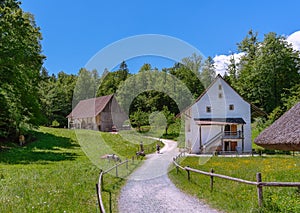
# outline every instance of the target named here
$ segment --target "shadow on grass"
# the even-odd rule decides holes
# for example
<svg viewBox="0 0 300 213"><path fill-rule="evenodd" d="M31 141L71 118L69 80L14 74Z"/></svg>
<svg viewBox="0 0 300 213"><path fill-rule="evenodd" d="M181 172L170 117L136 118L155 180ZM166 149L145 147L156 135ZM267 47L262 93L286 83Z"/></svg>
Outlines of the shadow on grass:
<svg viewBox="0 0 300 213"><path fill-rule="evenodd" d="M0 163L15 164L23 164L38 163L45 164L51 162L69 160L74 160L79 155L73 149L77 148L75 147L80 147L77 143L69 138L65 137L57 136L52 134L39 132L32 132L32 137L36 139L28 143L24 147L19 147L13 146L8 149L0 151Z"/></svg>
<svg viewBox="0 0 300 213"><path fill-rule="evenodd" d="M102 197L106 211L110 213L114 212L118 212L118 205L117 201L120 194L120 190L124 185L126 183L125 179L121 178L111 177L113 176L107 176L106 179L108 179L108 180L104 182L104 187L103 185L102 193L103 197Z"/></svg>

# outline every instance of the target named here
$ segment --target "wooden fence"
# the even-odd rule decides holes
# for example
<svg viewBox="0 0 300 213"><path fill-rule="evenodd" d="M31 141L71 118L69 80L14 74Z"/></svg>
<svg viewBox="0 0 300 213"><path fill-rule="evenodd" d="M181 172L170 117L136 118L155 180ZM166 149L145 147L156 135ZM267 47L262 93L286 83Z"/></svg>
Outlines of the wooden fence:
<svg viewBox="0 0 300 213"><path fill-rule="evenodd" d="M105 213L105 210L102 199L101 191L103 187L103 176L104 174L102 170L100 170L100 173L98 183L96 184L96 188L97 196L99 207L101 213Z"/></svg>
<svg viewBox="0 0 300 213"><path fill-rule="evenodd" d="M115 170L115 176L118 177L119 177L119 167L125 165L127 170L130 162L133 164L134 164L135 158L133 155L132 159L129 160L127 159L124 161L115 165L112 167L106 170L105 171L101 170L100 171L98 182L96 185L96 189L98 202L100 211L101 213L105 213L106 212L103 204L102 195L101 193L103 189L103 181L104 175L112 171L113 170ZM136 160L140 159L138 158L140 157L136 156Z"/></svg>
<svg viewBox="0 0 300 213"><path fill-rule="evenodd" d="M207 172L188 167L190 166L183 167L177 162L178 160L182 155L182 153L179 154L179 155L174 158L173 157L173 162L176 168L177 174L179 170L179 169L183 170L187 172L187 177L190 182L191 178L191 172L208 176L210 176L210 187L211 191L213 191L214 183L214 177L215 177L232 181L250 185L253 185L257 187L258 204L261 208L263 205L263 187L298 187L300 191L300 182L262 182L262 177L261 173L257 173L256 176L256 181L250 181L241 179L219 174L214 173L214 171L212 168L210 172Z"/></svg>
<svg viewBox="0 0 300 213"><path fill-rule="evenodd" d="M106 170L105 171L101 170L100 171L98 182L96 185L96 189L98 202L100 211L101 213L105 213L106 212L104 207L102 199L102 195L101 193L103 189L103 179L104 175L108 173L113 170L115 170L115 176L118 177L119 177L119 172L118 168L123 165L125 164L126 165L126 169L128 169L128 164L130 160L126 159L126 160L122 162L117 164L110 168ZM134 157L132 157L131 162L134 163Z"/></svg>

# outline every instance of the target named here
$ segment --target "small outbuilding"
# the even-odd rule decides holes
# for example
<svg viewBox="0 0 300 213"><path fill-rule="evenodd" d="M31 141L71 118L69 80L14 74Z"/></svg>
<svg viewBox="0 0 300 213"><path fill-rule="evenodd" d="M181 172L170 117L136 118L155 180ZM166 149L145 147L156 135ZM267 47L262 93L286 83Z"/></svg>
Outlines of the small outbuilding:
<svg viewBox="0 0 300 213"><path fill-rule="evenodd" d="M118 129L122 128L124 122L127 118L126 114L122 110L113 94L105 96L83 100L81 100L67 117L68 119L68 128L73 129L87 129L103 131L115 131Z"/></svg>
<svg viewBox="0 0 300 213"><path fill-rule="evenodd" d="M254 143L260 146L270 150L275 150L296 151L300 151L300 102L299 102L277 120L269 127L262 132L254 141Z"/></svg>

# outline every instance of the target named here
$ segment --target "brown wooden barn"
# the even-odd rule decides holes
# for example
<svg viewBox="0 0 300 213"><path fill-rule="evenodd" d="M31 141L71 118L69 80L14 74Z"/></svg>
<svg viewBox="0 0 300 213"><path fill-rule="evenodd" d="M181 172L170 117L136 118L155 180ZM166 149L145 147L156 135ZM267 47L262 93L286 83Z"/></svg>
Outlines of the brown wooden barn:
<svg viewBox="0 0 300 213"><path fill-rule="evenodd" d="M81 100L67 117L68 119L68 128L73 129L87 129L103 131L114 131L117 129L122 128L125 120L128 119L125 113L121 109L113 94L105 96L83 100Z"/></svg>

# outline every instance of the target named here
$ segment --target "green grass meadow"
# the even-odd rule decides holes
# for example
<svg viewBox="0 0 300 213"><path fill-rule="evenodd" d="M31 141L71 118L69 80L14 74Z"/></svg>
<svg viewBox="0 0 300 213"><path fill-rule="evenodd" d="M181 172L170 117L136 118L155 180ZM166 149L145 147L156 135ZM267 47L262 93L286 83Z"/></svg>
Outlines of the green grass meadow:
<svg viewBox="0 0 300 213"><path fill-rule="evenodd" d="M100 169L106 169L111 167L115 164L99 157L104 154L117 153L124 160L134 155L138 148L138 141L132 142L125 141L119 134L102 133L95 131L82 130L78 131L62 129L47 128L43 127L33 133L36 140L27 144L23 147L11 144L10 147L0 151L0 212L12 212L14 213L35 212L99 212L98 207L95 185L98 181L99 173ZM135 161L135 164L129 163L129 170L123 169L119 170L120 179L114 176L114 171L104 176L104 186L103 199L107 211L117 212L117 199L121 188L125 183L126 179L124 179L131 171L139 165L141 161ZM155 141L150 139L145 146L149 149L155 146Z"/></svg>
<svg viewBox="0 0 300 213"><path fill-rule="evenodd" d="M300 192L298 188L292 187L263 187L264 205L262 209L258 205L257 190L255 186L248 185L218 178L214 178L214 189L212 193L210 190L210 177L194 173L191 173L191 181L187 181L187 172L180 170L177 175L175 168L168 174L175 185L182 190L205 201L211 206L226 212L300 212ZM283 156L233 158L219 157L214 157L209 160L203 165L200 157L189 157L182 160L181 165L209 172L212 167L216 173L247 180L256 181L256 173L261 171L263 181L278 182L300 182L300 156Z"/></svg>

